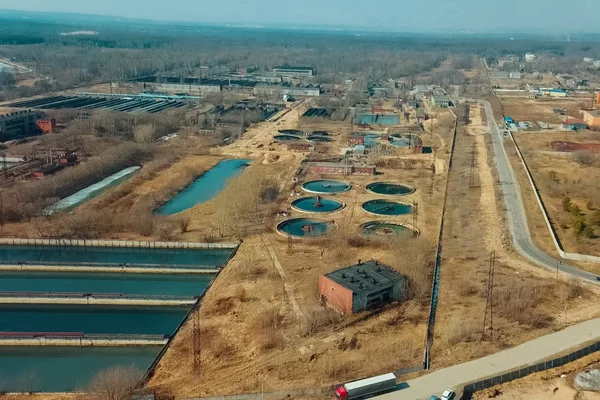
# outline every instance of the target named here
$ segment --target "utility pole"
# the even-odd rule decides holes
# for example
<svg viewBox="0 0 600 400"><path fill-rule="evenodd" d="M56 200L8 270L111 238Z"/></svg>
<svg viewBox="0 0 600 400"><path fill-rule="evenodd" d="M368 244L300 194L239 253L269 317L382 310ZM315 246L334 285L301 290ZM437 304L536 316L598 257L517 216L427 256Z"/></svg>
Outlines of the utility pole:
<svg viewBox="0 0 600 400"><path fill-rule="evenodd" d="M476 149L475 144L473 144L471 154L470 166L469 183L469 188L474 188L476 187L475 180L476 160Z"/></svg>
<svg viewBox="0 0 600 400"><path fill-rule="evenodd" d="M488 273L487 288L486 303L482 336L485 339L487 330L489 333L489 339L493 341L493 285L495 265L495 251L492 251L490 255Z"/></svg>
<svg viewBox="0 0 600 400"><path fill-rule="evenodd" d="M414 201L413 204L414 211L413 214L413 226L415 229L419 229L417 228L418 220L418 202Z"/></svg>

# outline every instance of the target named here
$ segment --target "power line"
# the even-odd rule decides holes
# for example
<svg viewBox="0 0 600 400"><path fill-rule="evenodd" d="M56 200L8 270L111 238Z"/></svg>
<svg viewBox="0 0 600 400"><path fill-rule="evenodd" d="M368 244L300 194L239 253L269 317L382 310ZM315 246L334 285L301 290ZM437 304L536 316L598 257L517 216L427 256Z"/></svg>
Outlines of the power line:
<svg viewBox="0 0 600 400"><path fill-rule="evenodd" d="M489 339L492 340L493 338L493 291L494 281L495 259L495 251L491 251L490 255L488 271L487 287L486 302L486 306L484 316L484 320L482 336L484 339L489 332Z"/></svg>

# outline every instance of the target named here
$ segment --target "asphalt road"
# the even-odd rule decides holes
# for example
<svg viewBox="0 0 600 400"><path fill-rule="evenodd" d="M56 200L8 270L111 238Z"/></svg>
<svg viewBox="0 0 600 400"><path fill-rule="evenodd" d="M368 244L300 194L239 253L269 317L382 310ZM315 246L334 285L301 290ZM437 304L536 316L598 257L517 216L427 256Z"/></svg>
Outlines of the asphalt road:
<svg viewBox="0 0 600 400"><path fill-rule="evenodd" d="M490 102L479 101L484 105L490 130L498 173L507 213L508 226L513 240L513 246L521 255L537 265L554 271L558 270L566 274L583 279L595 284L600 284L595 275L568 264L552 257L536 247L530 235L519 183L511 166L503 142L503 137L494 118Z"/></svg>

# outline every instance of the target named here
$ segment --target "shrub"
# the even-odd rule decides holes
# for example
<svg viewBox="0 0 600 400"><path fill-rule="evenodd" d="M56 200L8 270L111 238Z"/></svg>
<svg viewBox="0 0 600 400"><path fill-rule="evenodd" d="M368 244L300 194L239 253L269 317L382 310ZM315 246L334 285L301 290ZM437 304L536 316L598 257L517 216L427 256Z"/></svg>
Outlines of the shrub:
<svg viewBox="0 0 600 400"><path fill-rule="evenodd" d="M576 217L578 217L581 213L581 209L576 205L571 205L571 206L569 210L572 215Z"/></svg>
<svg viewBox="0 0 600 400"><path fill-rule="evenodd" d="M189 225L191 221L191 219L189 215L184 215L186 216L182 216L177 219L177 224L181 234L188 232Z"/></svg>
<svg viewBox="0 0 600 400"><path fill-rule="evenodd" d="M276 330L268 330L258 335L257 339L258 345L262 350L283 349L285 344L283 335L280 331Z"/></svg>
<svg viewBox="0 0 600 400"><path fill-rule="evenodd" d="M571 199L568 197L564 197L562 200L562 206L564 211L566 212L570 212L571 208Z"/></svg>
<svg viewBox="0 0 600 400"><path fill-rule="evenodd" d="M575 222L573 226L573 231L575 236L578 238L583 235L584 232L586 228L586 224L582 218L578 218Z"/></svg>

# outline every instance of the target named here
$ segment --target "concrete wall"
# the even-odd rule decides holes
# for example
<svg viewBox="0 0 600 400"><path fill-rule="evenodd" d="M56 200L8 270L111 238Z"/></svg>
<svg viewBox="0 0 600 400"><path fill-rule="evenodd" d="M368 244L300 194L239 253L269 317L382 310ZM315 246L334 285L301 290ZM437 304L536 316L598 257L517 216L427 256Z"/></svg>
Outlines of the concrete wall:
<svg viewBox="0 0 600 400"><path fill-rule="evenodd" d="M326 301L326 305L339 311L345 314L351 314L353 311L353 292L337 283L324 275L320 275L319 280L319 285L320 295L324 297Z"/></svg>
<svg viewBox="0 0 600 400"><path fill-rule="evenodd" d="M128 248L185 249L235 249L239 244L221 243L206 243L184 242L137 241L100 240L66 239L54 239L20 238L0 238L0 245L23 245L46 246L70 246L93 247L115 247Z"/></svg>
<svg viewBox="0 0 600 400"><path fill-rule="evenodd" d="M109 347L132 346L163 346L167 343L168 339L164 338L148 339L131 337L113 338L91 338L87 337L75 338L71 338L47 337L42 336L38 337L4 337L0 338L0 346L61 346L84 347Z"/></svg>

